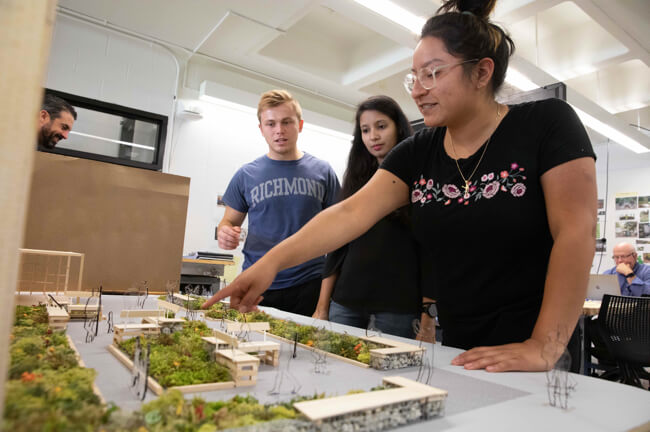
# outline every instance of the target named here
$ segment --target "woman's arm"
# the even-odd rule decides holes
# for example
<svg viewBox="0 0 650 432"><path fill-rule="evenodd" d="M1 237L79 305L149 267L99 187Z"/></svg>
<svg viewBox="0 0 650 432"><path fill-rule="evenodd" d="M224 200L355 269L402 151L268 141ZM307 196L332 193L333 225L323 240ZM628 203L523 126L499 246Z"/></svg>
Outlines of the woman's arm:
<svg viewBox="0 0 650 432"><path fill-rule="evenodd" d="M262 299L261 294L268 288L279 271L296 265L336 249L360 236L387 214L408 203L409 192L406 184L395 175L380 168L365 186L349 198L321 212L295 234L274 247L226 288L218 292L203 305L208 307L220 299L230 296L231 306L245 312L255 307Z"/></svg>
<svg viewBox="0 0 650 432"><path fill-rule="evenodd" d="M436 323L435 318L430 316L425 312L421 312L420 327L415 339L422 341L432 343L436 342L435 334L436 328ZM429 303L435 303L434 299L427 297L422 297L422 304Z"/></svg>
<svg viewBox="0 0 650 432"><path fill-rule="evenodd" d="M470 369L485 369L489 371L539 371L552 369L556 360L541 356L545 344L560 342L566 346L580 316L585 298L589 272L595 251L595 234L597 203L597 194L594 159L590 158L579 158L554 167L542 175L541 182L545 199L550 230L554 241L551 253L544 290L542 306L530 339L525 342L491 347L474 348L456 357L452 363Z"/></svg>
<svg viewBox="0 0 650 432"><path fill-rule="evenodd" d="M338 273L335 273L322 280L320 293L318 302L315 311L312 316L314 318L324 320L329 320L329 307L332 294L338 275Z"/></svg>

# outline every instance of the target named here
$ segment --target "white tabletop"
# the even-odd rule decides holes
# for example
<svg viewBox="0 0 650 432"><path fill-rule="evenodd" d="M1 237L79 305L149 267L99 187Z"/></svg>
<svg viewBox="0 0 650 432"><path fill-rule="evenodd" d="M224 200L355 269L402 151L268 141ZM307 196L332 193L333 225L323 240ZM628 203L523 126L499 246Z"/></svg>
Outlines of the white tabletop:
<svg viewBox="0 0 650 432"><path fill-rule="evenodd" d="M646 430L650 429L650 391L576 374L569 374L576 387L568 401L568 409L552 407L548 403L546 373L490 373L483 371L468 371L450 364L452 359L462 351L436 344L434 350L434 369L430 385L449 391L445 416L407 426L399 431L583 431L624 431L646 424ZM324 375L313 372L313 355L299 347L297 359L291 361L291 370L301 385L300 394L312 394L316 391L332 395L342 394L352 389L367 389L380 384L382 376L399 375L416 380L418 367L384 371L363 368L334 360L328 360L328 370ZM68 331L87 366L99 369L97 384L107 401L112 401L127 409L136 409L140 402L128 391L129 372L105 350L112 340L112 335L106 333L106 321L100 324L99 337L91 344L84 343L84 333L81 321L68 324ZM227 399L239 393L251 394L264 403L293 398L289 392L284 396L269 396L268 391L280 369L267 365L261 365L256 386L201 393L201 397L207 400ZM323 324L326 328L361 336L365 335L365 330L319 321L269 308L263 308L277 318L287 318L303 324ZM112 310L118 318L120 310L135 304L136 300L117 296L102 296L106 314ZM284 344L280 356L280 368L292 348ZM155 306L155 297L149 297L144 307L148 309ZM383 335L398 340L419 343L412 340ZM154 396L148 395L146 400L151 400ZM116 317L115 324L120 322Z"/></svg>

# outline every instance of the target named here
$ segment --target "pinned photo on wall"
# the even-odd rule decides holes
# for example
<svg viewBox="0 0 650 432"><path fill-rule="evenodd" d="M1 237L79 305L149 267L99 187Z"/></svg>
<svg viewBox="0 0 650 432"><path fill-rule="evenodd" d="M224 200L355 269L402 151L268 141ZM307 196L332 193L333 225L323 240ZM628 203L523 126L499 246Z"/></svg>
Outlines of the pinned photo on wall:
<svg viewBox="0 0 650 432"><path fill-rule="evenodd" d="M636 192L632 192L630 193L620 193L616 194L615 202L615 206L616 210L629 210L637 208L637 203L638 197Z"/></svg>
<svg viewBox="0 0 650 432"><path fill-rule="evenodd" d="M637 237L637 222L632 222L626 221L628 222L616 222L615 227L615 237L619 238L626 237Z"/></svg>
<svg viewBox="0 0 650 432"><path fill-rule="evenodd" d="M643 253L643 263L646 264L650 264L650 253Z"/></svg>
<svg viewBox="0 0 650 432"><path fill-rule="evenodd" d="M644 223L650 222L649 213L650 215L650 210L641 210L639 214L639 222Z"/></svg>
<svg viewBox="0 0 650 432"><path fill-rule="evenodd" d="M598 210L598 215L600 216L604 216L606 214L605 210Z"/></svg>
<svg viewBox="0 0 650 432"><path fill-rule="evenodd" d="M650 238L650 223L642 223L640 224L639 225L639 233L638 237L641 238Z"/></svg>
<svg viewBox="0 0 650 432"><path fill-rule="evenodd" d="M650 208L650 196L639 196L638 199L638 207L641 208Z"/></svg>
<svg viewBox="0 0 650 432"><path fill-rule="evenodd" d="M606 252L606 240L603 238L596 238L596 252Z"/></svg>
<svg viewBox="0 0 650 432"><path fill-rule="evenodd" d="M636 215L633 213L623 213L619 214L619 220L622 221L635 221L636 219Z"/></svg>
<svg viewBox="0 0 650 432"><path fill-rule="evenodd" d="M637 239L636 242L637 246L639 244L650 244L650 240L642 239Z"/></svg>
<svg viewBox="0 0 650 432"><path fill-rule="evenodd" d="M599 211L600 209L604 209L604 199L598 199L598 207Z"/></svg>

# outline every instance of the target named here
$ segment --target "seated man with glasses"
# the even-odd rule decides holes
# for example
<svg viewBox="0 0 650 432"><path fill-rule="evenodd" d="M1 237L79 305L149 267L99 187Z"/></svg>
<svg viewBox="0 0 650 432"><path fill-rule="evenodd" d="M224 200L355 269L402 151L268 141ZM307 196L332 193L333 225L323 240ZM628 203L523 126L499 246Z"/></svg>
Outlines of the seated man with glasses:
<svg viewBox="0 0 650 432"><path fill-rule="evenodd" d="M640 296L645 295L650 296L650 265L642 264L637 261L637 254L633 245L623 242L614 247L612 257L616 266L604 272L604 274L617 274L621 290L621 295L626 296Z"/></svg>

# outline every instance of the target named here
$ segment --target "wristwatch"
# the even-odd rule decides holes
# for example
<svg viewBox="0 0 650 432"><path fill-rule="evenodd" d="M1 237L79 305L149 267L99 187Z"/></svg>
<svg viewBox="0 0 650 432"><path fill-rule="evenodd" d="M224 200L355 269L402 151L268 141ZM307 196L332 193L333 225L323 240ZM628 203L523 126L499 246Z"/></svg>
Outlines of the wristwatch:
<svg viewBox="0 0 650 432"><path fill-rule="evenodd" d="M429 317L434 318L438 315L437 311L437 307L435 302L424 302L422 305L422 312L426 313Z"/></svg>
<svg viewBox="0 0 650 432"><path fill-rule="evenodd" d="M630 278L635 276L635 274L636 273L632 272L630 273L626 275L625 274L625 278Z"/></svg>

